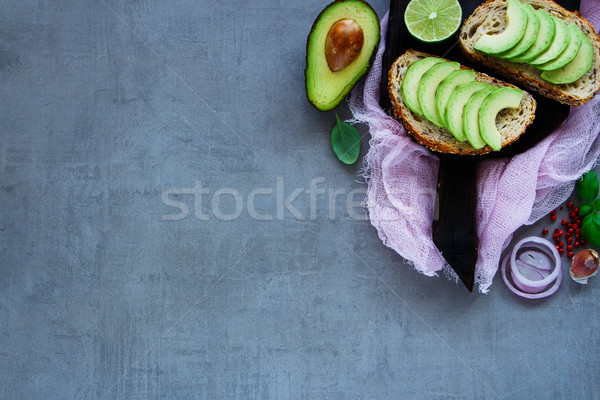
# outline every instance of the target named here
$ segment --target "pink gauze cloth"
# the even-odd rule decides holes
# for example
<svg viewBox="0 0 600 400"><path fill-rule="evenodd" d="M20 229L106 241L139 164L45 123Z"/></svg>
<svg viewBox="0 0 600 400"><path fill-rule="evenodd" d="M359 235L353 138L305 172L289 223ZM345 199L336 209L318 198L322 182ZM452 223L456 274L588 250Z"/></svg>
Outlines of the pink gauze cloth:
<svg viewBox="0 0 600 400"><path fill-rule="evenodd" d="M595 166L600 152L600 94L583 106L571 109L569 116L560 127L528 151L508 159L489 160L478 163L477 179L478 195L476 214L479 249L475 280L481 293L487 293L497 270L502 252L508 246L515 230L524 225L532 224L565 201L573 191L576 180ZM401 123L386 114L379 105L379 92L388 13L381 21L381 40L375 60L364 82L353 89L349 102L355 121L368 124L371 137L364 172L368 185L365 202L371 222L383 243L397 252L418 271L429 276L436 276L440 270L455 281L457 277L432 241L432 224L439 163L437 156L409 138ZM600 27L600 0L581 0L581 13L596 27Z"/></svg>

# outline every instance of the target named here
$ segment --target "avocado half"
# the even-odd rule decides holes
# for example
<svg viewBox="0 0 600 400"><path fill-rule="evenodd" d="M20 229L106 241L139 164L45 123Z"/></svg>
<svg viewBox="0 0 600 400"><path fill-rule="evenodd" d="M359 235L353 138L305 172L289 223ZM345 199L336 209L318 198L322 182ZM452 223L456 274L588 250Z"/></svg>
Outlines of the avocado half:
<svg viewBox="0 0 600 400"><path fill-rule="evenodd" d="M307 41L306 70L305 68L306 91L309 102L319 110L324 111L330 110L337 106L346 96L359 79L366 73L374 57L380 38L380 30L378 16L369 4L361 0L337 0L326 7L319 15L313 25Z"/></svg>

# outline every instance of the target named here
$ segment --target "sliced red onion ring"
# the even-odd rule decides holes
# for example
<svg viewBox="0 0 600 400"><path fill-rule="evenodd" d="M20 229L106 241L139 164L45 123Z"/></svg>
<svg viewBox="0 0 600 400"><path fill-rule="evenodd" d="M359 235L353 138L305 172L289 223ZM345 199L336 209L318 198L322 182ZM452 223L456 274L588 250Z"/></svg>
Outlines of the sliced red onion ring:
<svg viewBox="0 0 600 400"><path fill-rule="evenodd" d="M545 278L549 275L550 271L545 271L538 268L522 261L519 257L516 261L515 267L519 270L520 273L528 279L536 281L537 280L541 280Z"/></svg>
<svg viewBox="0 0 600 400"><path fill-rule="evenodd" d="M553 268L553 264L548 257L552 257L544 253L540 253L539 251L529 250L524 250L517 259L540 270L545 270L549 273Z"/></svg>
<svg viewBox="0 0 600 400"><path fill-rule="evenodd" d="M501 272L503 280L509 289L514 293L522 297L530 299L534 299L546 297L556 292L563 278L560 255L552 243L543 238L535 237L528 237L520 241L516 244L511 252L506 254L501 263ZM510 265L510 275L506 270ZM520 251L527 248L528 250Z"/></svg>
<svg viewBox="0 0 600 400"><path fill-rule="evenodd" d="M508 288L514 293L524 298L531 299L539 299L544 298L553 294L557 291L562 281L563 274L559 274L554 282L554 284L546 288L546 290L540 293L530 293L524 292L517 288L513 283L508 277L506 271L507 265L510 258L510 253L507 253L504 257L501 263L501 273L503 280Z"/></svg>

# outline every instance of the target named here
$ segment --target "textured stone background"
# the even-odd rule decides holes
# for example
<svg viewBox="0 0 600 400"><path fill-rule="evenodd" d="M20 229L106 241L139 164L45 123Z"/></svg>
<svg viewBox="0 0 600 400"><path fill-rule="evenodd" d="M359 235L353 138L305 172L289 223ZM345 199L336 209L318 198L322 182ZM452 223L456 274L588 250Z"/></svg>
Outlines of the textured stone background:
<svg viewBox="0 0 600 400"><path fill-rule="evenodd" d="M489 295L472 295L443 277L429 278L417 274L381 242L372 226L345 209L349 192L365 188L357 180L358 166L344 166L333 157L328 141L335 114L317 112L305 101L303 76L306 34L325 1L219 1L3 0L0 15L0 399L599 399L600 280L584 288L566 279L561 290L547 301L524 302L506 290L498 275ZM310 197L303 193L291 203L303 221L285 207L277 218L278 190L286 197L319 177L326 194L318 195L312 219ZM174 190L193 188L196 183L211 191L195 211L193 195L174 195L168 199L186 204L187 216L178 220L177 209L162 200ZM244 207L239 218L225 222L212 213L211 198L221 189L217 211L227 215L236 213L236 201L226 190L239 192ZM267 191L255 197L256 212L273 216L273 220L255 220L246 207L248 196L258 187ZM378 14L383 17L388 1L371 1ZM331 219L329 191L339 191ZM346 104L336 110L348 118Z"/></svg>

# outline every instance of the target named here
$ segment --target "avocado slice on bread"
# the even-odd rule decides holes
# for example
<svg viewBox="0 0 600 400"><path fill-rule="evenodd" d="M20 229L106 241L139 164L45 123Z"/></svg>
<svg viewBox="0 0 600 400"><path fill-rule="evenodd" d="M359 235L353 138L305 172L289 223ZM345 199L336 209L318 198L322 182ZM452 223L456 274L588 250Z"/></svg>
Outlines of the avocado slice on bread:
<svg viewBox="0 0 600 400"><path fill-rule="evenodd" d="M456 64L445 59L413 50L409 50L397 59L390 70L388 89L395 116L399 117L407 130L418 142L435 151L465 155L475 155L488 153L497 149L497 137L490 135L490 143L485 142L474 146L469 142L469 137L473 138L480 134L480 119L482 100L476 106L472 104L470 113L476 116L477 131L472 131L471 126L465 123L465 115L466 107L473 95L483 90L489 95L501 88L510 88L522 94L522 98L516 107L499 112L501 104L494 103L495 107L488 106L488 112L494 115L484 117L484 121L493 120L500 139L500 146L503 147L515 141L533 121L536 106L536 102L530 94L502 81L461 66L454 71ZM434 122L422 110L433 106L437 107L437 115L446 115ZM404 96L405 92L411 96L415 91L422 96L418 96L420 109L416 109ZM428 70L423 72L424 66L429 66ZM514 103L509 103L507 107L512 107Z"/></svg>
<svg viewBox="0 0 600 400"><path fill-rule="evenodd" d="M488 0L476 9L472 15L468 17L458 33L460 47L464 55L472 61L485 66L502 76L512 79L524 87L538 92L542 95L571 106L580 106L591 100L600 89L600 38L591 24L578 13L569 11L550 0ZM515 24L520 25L522 19L513 17L518 14L515 8L520 8L531 16L531 6L541 21L535 39L528 49L522 51L531 38L527 35L535 30L530 25L533 20L529 17L527 25L523 26L524 34L520 41L511 48L498 53L497 49L507 47L514 41L512 37Z"/></svg>

